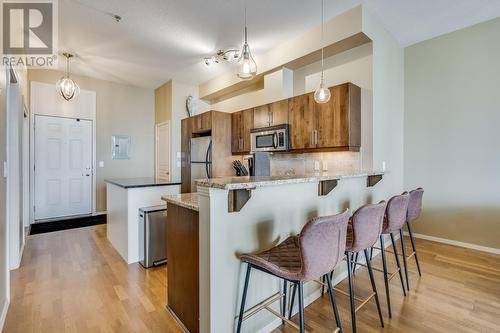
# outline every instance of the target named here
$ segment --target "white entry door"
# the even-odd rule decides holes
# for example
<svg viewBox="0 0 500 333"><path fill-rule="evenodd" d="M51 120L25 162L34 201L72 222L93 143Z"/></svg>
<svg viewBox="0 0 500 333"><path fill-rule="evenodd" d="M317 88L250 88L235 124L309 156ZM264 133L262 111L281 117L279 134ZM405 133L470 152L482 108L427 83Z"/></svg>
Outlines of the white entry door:
<svg viewBox="0 0 500 333"><path fill-rule="evenodd" d="M170 176L170 123L166 122L156 125L156 179L163 181L170 181L171 177Z"/></svg>
<svg viewBox="0 0 500 333"><path fill-rule="evenodd" d="M88 120L83 120L36 115L35 122L34 140L35 144L35 169L34 173L35 207L34 215L36 220L92 213L92 146L92 122Z"/></svg>

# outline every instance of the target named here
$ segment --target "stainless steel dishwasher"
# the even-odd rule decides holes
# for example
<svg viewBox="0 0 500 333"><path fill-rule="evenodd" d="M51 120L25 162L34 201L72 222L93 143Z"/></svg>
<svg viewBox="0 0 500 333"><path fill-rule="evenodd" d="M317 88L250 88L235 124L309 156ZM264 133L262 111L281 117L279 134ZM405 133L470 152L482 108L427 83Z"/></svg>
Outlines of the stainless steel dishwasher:
<svg viewBox="0 0 500 333"><path fill-rule="evenodd" d="M139 209L139 226L140 262L143 267L148 268L166 263L167 262L166 249L166 226L167 212L165 204L160 206L144 207Z"/></svg>

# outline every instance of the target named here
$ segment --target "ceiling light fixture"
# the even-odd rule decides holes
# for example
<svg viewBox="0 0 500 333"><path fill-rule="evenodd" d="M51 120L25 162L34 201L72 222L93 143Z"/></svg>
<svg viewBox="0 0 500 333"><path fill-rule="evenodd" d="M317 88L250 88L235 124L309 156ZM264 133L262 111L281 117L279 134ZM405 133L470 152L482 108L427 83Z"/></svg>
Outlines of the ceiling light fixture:
<svg viewBox="0 0 500 333"><path fill-rule="evenodd" d="M247 35L246 9L246 5L245 3L244 14L244 22L245 26L244 29L244 42L238 62L238 70L237 75L240 79L245 80L250 80L254 78L256 74L257 70L257 66L251 54L250 48L248 44Z"/></svg>
<svg viewBox="0 0 500 333"><path fill-rule="evenodd" d="M209 57L207 57L203 59L206 65L209 66L212 62L217 64L223 62L237 62L240 56L240 50L236 49L229 49L227 50L218 50L213 56Z"/></svg>
<svg viewBox="0 0 500 333"><path fill-rule="evenodd" d="M69 63L70 59L74 55L66 52L62 54L66 59L66 72L65 76L58 81L56 85L58 91L66 101L71 101L80 93L80 89L76 82L70 78L70 70Z"/></svg>
<svg viewBox="0 0 500 333"><path fill-rule="evenodd" d="M325 88L324 79L324 24L324 0L321 0L321 72L320 83L314 94L314 99L317 103L321 104L326 103L330 100L331 96L330 90L326 86Z"/></svg>

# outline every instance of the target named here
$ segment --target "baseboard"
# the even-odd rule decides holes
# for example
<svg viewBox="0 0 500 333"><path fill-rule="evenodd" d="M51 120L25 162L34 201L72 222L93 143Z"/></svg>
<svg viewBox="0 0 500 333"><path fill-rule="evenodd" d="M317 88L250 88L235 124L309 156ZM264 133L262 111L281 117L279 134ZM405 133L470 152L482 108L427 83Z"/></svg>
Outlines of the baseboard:
<svg viewBox="0 0 500 333"><path fill-rule="evenodd" d="M277 318L257 332L258 333L267 333L271 332L282 325L282 320ZM304 299L304 307L306 307L321 297L321 288L312 293ZM347 270L345 270L332 281L333 287L348 277ZM294 306L292 310L292 315L298 314L298 306ZM380 254L380 250L374 249L373 254L373 258ZM362 254L358 262L365 264L366 263L365 259ZM386 241L383 248L387 248L392 245L390 241ZM358 264L356 269L356 271L364 267ZM395 240L399 239L399 234L395 235ZM307 323L307 318L305 318L305 319Z"/></svg>
<svg viewBox="0 0 500 333"><path fill-rule="evenodd" d="M93 216L106 215L107 215L107 211L99 211L101 212L96 212L92 214Z"/></svg>
<svg viewBox="0 0 500 333"><path fill-rule="evenodd" d="M480 245L462 242L454 240L425 235L416 233L413 233L413 237L431 241L432 241L449 245L476 250L489 253L496 254L500 255L500 249L482 246ZM408 236L407 232L403 233Z"/></svg>
<svg viewBox="0 0 500 333"><path fill-rule="evenodd" d="M2 308L0 314L0 333L1 331L2 333L5 322L8 310L9 304L8 300L5 300L2 305Z"/></svg>

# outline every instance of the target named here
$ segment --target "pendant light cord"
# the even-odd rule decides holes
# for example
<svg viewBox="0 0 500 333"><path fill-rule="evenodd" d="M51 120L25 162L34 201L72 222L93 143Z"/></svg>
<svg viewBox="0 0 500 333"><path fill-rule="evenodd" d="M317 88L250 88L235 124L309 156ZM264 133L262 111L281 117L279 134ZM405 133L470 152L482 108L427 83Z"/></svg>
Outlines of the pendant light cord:
<svg viewBox="0 0 500 333"><path fill-rule="evenodd" d="M247 44L247 14L246 1L244 0L244 21L245 29L244 27L245 34L244 39L245 37L245 44Z"/></svg>
<svg viewBox="0 0 500 333"><path fill-rule="evenodd" d="M67 64L66 69L66 77L69 78L69 58L70 57L66 56L66 60Z"/></svg>
<svg viewBox="0 0 500 333"><path fill-rule="evenodd" d="M321 0L321 85L323 85L324 75L324 0Z"/></svg>

